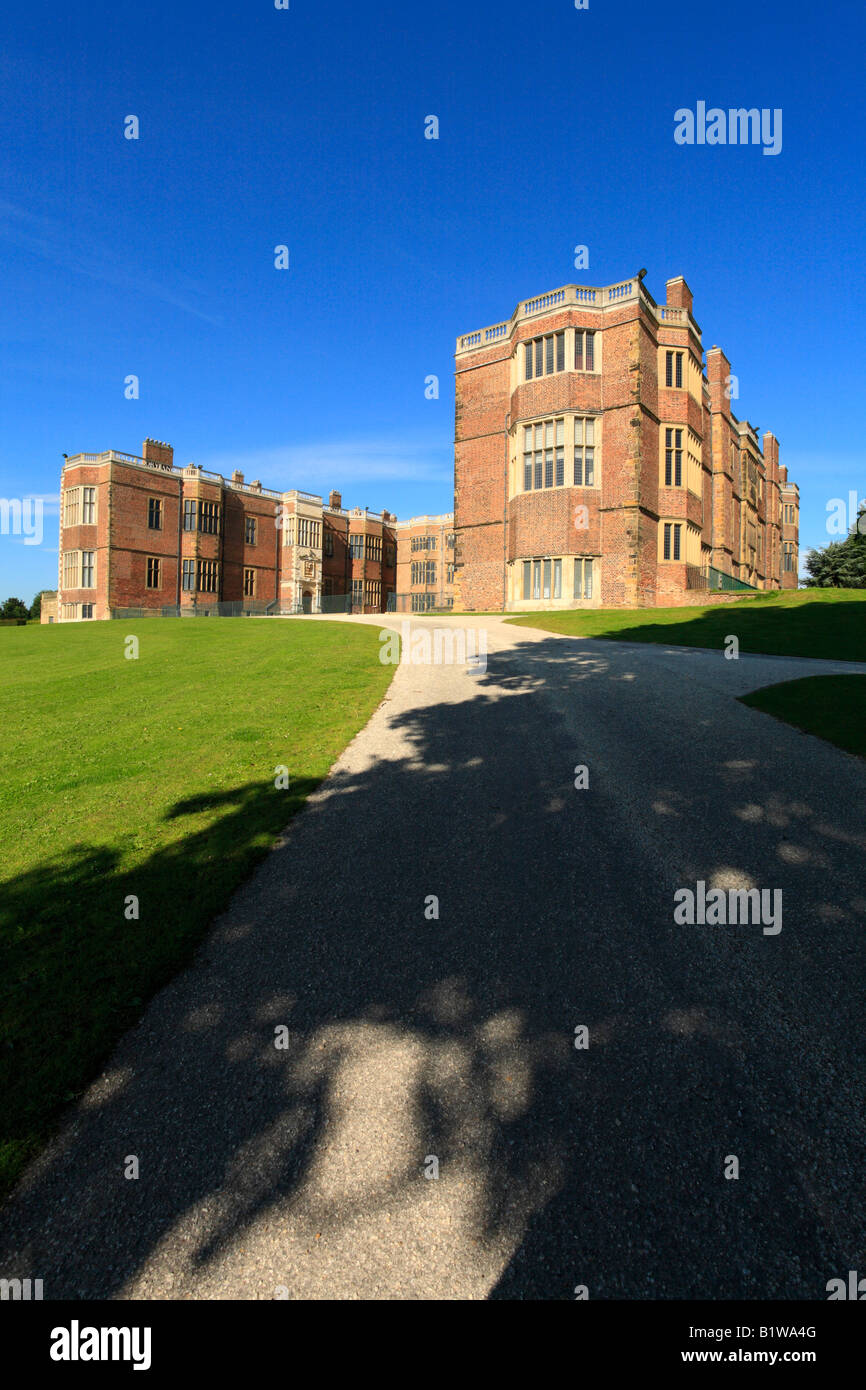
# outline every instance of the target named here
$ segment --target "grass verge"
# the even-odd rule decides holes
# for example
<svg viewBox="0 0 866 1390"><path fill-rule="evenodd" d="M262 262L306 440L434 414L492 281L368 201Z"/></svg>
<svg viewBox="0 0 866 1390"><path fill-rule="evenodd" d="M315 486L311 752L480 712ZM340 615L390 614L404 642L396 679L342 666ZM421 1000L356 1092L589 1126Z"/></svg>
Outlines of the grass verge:
<svg viewBox="0 0 866 1390"><path fill-rule="evenodd" d="M866 675L818 675L767 686L740 698L742 703L771 715L808 733L818 736L846 751L866 758Z"/></svg>
<svg viewBox="0 0 866 1390"><path fill-rule="evenodd" d="M0 633L0 723L4 731L0 768L0 1006L0 1196L48 1134L61 1106L78 1095L155 991L185 963L210 923L380 702L396 668L380 663L378 630L366 625L221 619L211 622L168 619L16 628ZM125 659L126 638L139 638L138 659ZM274 786L279 766L289 769L289 789ZM133 896L138 900L139 919L128 916Z"/></svg>
<svg viewBox="0 0 866 1390"><path fill-rule="evenodd" d="M773 591L728 604L666 609L580 609L524 615L507 621L561 634L635 642L643 642L723 649L728 635L736 635L742 652L866 662L866 595L862 590L811 589L787 592Z"/></svg>

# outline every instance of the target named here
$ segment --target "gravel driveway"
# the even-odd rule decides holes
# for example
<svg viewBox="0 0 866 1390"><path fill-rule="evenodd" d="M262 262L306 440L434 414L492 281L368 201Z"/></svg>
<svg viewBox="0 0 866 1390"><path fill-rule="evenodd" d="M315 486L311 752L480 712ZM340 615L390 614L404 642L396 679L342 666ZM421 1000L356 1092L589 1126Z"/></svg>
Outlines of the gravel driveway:
<svg viewBox="0 0 866 1390"><path fill-rule="evenodd" d="M267 860L213 926L192 967L159 994L0 1215L0 1276L42 1278L47 1298L572 1298L580 1285L594 1298L826 1298L825 1282L864 1265L863 957L866 763L737 703L735 695L794 676L860 666L564 638L486 618L487 666L401 664L386 698ZM758 925L677 925L674 891L696 885L782 889L783 930L770 936ZM140 1177L123 1177L128 1155L139 1158Z"/></svg>

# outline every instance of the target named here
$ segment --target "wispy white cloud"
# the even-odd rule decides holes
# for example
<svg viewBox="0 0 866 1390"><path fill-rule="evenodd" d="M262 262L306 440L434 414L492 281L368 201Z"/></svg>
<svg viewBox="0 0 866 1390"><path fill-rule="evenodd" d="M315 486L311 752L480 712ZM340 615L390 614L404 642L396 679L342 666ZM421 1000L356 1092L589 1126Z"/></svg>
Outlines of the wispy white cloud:
<svg viewBox="0 0 866 1390"><path fill-rule="evenodd" d="M42 503L43 514L50 514L59 515L60 502L60 498L59 494L38 494L22 493L22 496L32 496L38 501Z"/></svg>
<svg viewBox="0 0 866 1390"><path fill-rule="evenodd" d="M223 320L202 310L193 301L197 294L203 295L207 292L199 289L189 277L183 276L183 293L145 275L129 273L128 266L116 249L96 244L89 226L86 242L74 243L77 231L74 223L33 213L19 205L0 199L0 238L48 261L62 269L128 292L137 292L158 300L213 325L219 325Z"/></svg>
<svg viewBox="0 0 866 1390"><path fill-rule="evenodd" d="M404 482L448 482L454 475L447 445L424 440L408 440L403 437L336 441L320 444L278 446L245 452L221 453L195 459L203 467L226 475L238 468L247 479L258 478L266 486L280 490L294 488L313 490L359 482L382 480L398 480Z"/></svg>
<svg viewBox="0 0 866 1390"><path fill-rule="evenodd" d="M0 484L0 495L8 500L14 498L22 502L26 499L42 503L41 509L43 514L48 513L59 514L60 497L58 493L48 494L36 494L25 488Z"/></svg>

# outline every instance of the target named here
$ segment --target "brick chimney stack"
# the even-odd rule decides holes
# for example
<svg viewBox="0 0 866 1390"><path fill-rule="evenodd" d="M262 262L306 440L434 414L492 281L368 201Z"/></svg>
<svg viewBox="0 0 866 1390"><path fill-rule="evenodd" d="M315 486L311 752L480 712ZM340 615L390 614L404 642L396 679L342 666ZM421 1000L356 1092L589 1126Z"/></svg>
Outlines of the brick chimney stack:
<svg viewBox="0 0 866 1390"><path fill-rule="evenodd" d="M146 462L158 467L171 468L173 464L173 447L166 443L148 437L144 442L142 448L142 456Z"/></svg>
<svg viewBox="0 0 866 1390"><path fill-rule="evenodd" d="M679 276L666 281L667 306L685 308L691 313L693 306L693 298L692 293L683 277Z"/></svg>
<svg viewBox="0 0 866 1390"><path fill-rule="evenodd" d="M342 510L342 502L341 493L333 489L329 494L328 507L334 510Z"/></svg>
<svg viewBox="0 0 866 1390"><path fill-rule="evenodd" d="M730 363L722 350L715 346L706 353L706 369L709 387L712 411L717 412L728 418L731 418L731 395L727 394L731 380Z"/></svg>

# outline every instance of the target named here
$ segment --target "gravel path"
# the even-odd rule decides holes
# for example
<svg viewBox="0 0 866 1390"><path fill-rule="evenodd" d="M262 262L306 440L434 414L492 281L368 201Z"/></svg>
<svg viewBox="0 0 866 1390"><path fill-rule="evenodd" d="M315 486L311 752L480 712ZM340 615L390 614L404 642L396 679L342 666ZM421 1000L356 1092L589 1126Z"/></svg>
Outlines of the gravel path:
<svg viewBox="0 0 866 1390"><path fill-rule="evenodd" d="M42 1278L48 1298L572 1298L579 1284L594 1298L824 1298L826 1281L864 1265L863 953L866 766L856 759L737 703L734 696L780 679L859 666L563 638L485 618L487 670L457 665L401 665L385 700L267 860L214 925L191 968L158 995L0 1215L0 1276ZM697 884L783 890L783 930L674 923L674 893ZM141 1164L137 1181L123 1177L128 1154ZM589 787L574 788L576 766L587 766ZM588 1027L588 1048L574 1046L578 1027Z"/></svg>

